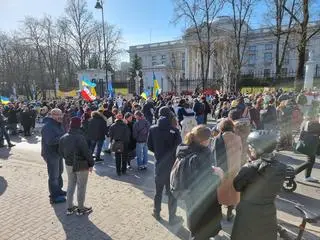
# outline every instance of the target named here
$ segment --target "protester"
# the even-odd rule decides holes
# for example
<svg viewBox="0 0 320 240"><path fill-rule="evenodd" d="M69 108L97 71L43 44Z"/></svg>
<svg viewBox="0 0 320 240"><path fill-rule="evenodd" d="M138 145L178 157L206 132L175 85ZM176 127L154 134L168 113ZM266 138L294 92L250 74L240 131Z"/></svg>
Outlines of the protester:
<svg viewBox="0 0 320 240"><path fill-rule="evenodd" d="M150 126L149 122L145 119L143 113L140 111L136 111L135 114L136 122L133 127L133 137L136 141L136 143L137 165L139 170L145 170L147 169L148 159L148 149L147 142Z"/></svg>
<svg viewBox="0 0 320 240"><path fill-rule="evenodd" d="M259 240L277 240L277 221L275 199L281 188L285 177L286 169L286 165L278 162L273 152L277 145L278 135L273 131L267 131L261 130L250 133L248 137L250 163L242 167L240 171L234 180L234 188L241 193L241 200L237 207L237 214L234 223L231 236L231 240L256 240L258 236Z"/></svg>
<svg viewBox="0 0 320 240"><path fill-rule="evenodd" d="M15 145L11 143L10 137L7 131L5 126L6 124L5 118L3 114L3 108L4 107L0 106L0 148L4 147L4 143L3 136L6 139L8 147L10 148L15 146Z"/></svg>
<svg viewBox="0 0 320 240"><path fill-rule="evenodd" d="M239 194L235 190L233 186L233 180L236 175L240 169L241 165L242 145L241 138L234 133L234 125L233 121L229 119L224 119L220 124L220 133L215 139L213 146L213 153L215 162L215 166L220 167L225 173L225 177L223 178L221 187L219 189L219 203L228 206L227 216L227 220L231 221L233 217L232 212L233 208L237 205L240 199Z"/></svg>
<svg viewBox="0 0 320 240"><path fill-rule="evenodd" d="M182 221L182 218L176 216L177 204L177 200L175 199L170 191L170 173L175 160L177 146L182 142L180 134L178 130L175 126L174 115L168 107L162 107L159 112L160 117L156 125L152 126L149 131L148 146L149 150L153 152L156 160L155 165L155 178L156 192L154 200L154 208L153 215L156 219L160 221L161 219L160 213L161 209L162 193L165 186L168 197L169 224L173 225Z"/></svg>
<svg viewBox="0 0 320 240"><path fill-rule="evenodd" d="M104 143L105 139L105 137L108 133L108 130L106 122L102 113L100 113L97 111L93 111L91 115L93 117L89 120L88 129L88 136L91 142L90 145L91 154L94 154L95 148L97 147L95 155L95 161L98 162L102 162L101 155L102 147Z"/></svg>
<svg viewBox="0 0 320 240"><path fill-rule="evenodd" d="M67 203L67 209L66 214L71 215L76 212L77 215L81 215L86 214L92 212L92 208L84 206L88 177L88 173L91 172L94 165L94 162L91 154L86 140L80 128L81 126L81 119L77 117L73 117L71 120L69 132L64 135L60 140L59 145L59 150L60 154L65 160L66 168L68 176ZM73 202L73 198L76 186L77 188L77 196L78 206L75 206Z"/></svg>
<svg viewBox="0 0 320 240"><path fill-rule="evenodd" d="M63 136L64 132L62 125L62 119L63 117L61 109L53 108L50 113L50 117L44 119L44 125L41 131L41 137L42 135L41 144L42 144L41 155L45 161L47 165L48 175L49 179L48 182L50 195L49 197L52 204L56 203L65 202L66 192L62 190L63 184L62 174L63 172L63 160L59 153L59 139Z"/></svg>
<svg viewBox="0 0 320 240"><path fill-rule="evenodd" d="M199 125L204 123L205 108L204 104L200 102L197 98L195 98L194 103L193 110L195 113L196 120L198 124Z"/></svg>
<svg viewBox="0 0 320 240"><path fill-rule="evenodd" d="M24 136L31 136L31 129L33 122L33 117L31 112L28 106L24 106L24 108L20 115L21 120L21 124L23 127L24 132Z"/></svg>
<svg viewBox="0 0 320 240"><path fill-rule="evenodd" d="M154 112L155 112L154 110L154 106L152 98L148 98L147 103L143 106L142 111L146 119L150 124L151 125L153 124L153 120Z"/></svg>
<svg viewBox="0 0 320 240"><path fill-rule="evenodd" d="M203 125L199 125L192 129L192 130L185 138L185 144L180 145L177 150L177 162L180 158L185 160L188 167L188 176L185 177L188 188L187 194L185 198L187 218L187 225L190 231L191 235L190 239L197 240L208 239L217 235L221 229L220 220L221 222L222 216L221 207L218 201L217 194L217 189L219 185L222 170L218 168L212 168L212 153L208 147L210 142L211 130ZM187 174L187 172L182 172L182 174Z"/></svg>
<svg viewBox="0 0 320 240"><path fill-rule="evenodd" d="M116 116L116 120L114 124L112 124L109 130L109 133L111 144L121 146L123 147L119 147L119 151L118 149L112 149L115 153L116 169L117 175L120 176L126 174L129 149L130 137L130 130L128 126L124 123L122 113L118 113Z"/></svg>
<svg viewBox="0 0 320 240"><path fill-rule="evenodd" d="M130 132L130 140L128 146L128 156L127 161L128 169L132 169L131 164L131 160L135 159L136 155L136 140L133 135L133 130L135 122L135 120L133 114L130 112L126 112L124 116L125 122L129 128Z"/></svg>

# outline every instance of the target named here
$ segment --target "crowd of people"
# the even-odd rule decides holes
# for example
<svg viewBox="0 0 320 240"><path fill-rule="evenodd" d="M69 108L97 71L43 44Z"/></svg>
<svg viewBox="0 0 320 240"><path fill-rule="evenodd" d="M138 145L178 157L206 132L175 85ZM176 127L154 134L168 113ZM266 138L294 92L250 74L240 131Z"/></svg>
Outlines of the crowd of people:
<svg viewBox="0 0 320 240"><path fill-rule="evenodd" d="M67 214L83 215L92 212L92 207L85 206L86 188L89 174L95 165L103 161L102 150L107 154L114 154L116 166L116 174L120 177L132 169L132 162L136 161L137 171L146 171L148 167L148 151L154 152L155 162L155 192L153 214L156 220L161 221L161 204L164 187L168 197L169 224L174 225L181 222L183 218L176 215L178 198L186 201L187 224L191 234L190 239L208 239L217 235L221 229L220 222L222 218L221 204L228 207L227 220L235 219L231 239L236 240L253 239L270 240L277 239L276 207L274 201L284 181L286 166L279 162L274 152L284 149L292 150L296 130L300 132L299 141L310 135L316 136L319 141L320 127L318 119L319 107L315 101L306 111L306 102L303 94L288 93L280 91L255 94L244 94L232 93L209 96L179 96L159 95L157 99L149 98L145 100L141 98L127 99L122 97L103 99L88 103L81 100L61 100L37 103L12 103L0 108L0 145L5 137L9 147L13 147L8 132L13 135L17 134L17 124L21 123L25 137L29 137L37 121L44 123L41 132L42 149L41 154L47 165L50 203L54 204L67 201ZM297 173L306 170L305 180L314 182L318 180L311 176L316 152L308 154L308 161L297 168ZM67 191L63 191L63 182L62 175L65 166L68 177ZM76 187L78 204L74 206L73 197ZM215 120L216 124L208 125L208 116ZM276 128L280 133L280 139L277 133Z"/></svg>

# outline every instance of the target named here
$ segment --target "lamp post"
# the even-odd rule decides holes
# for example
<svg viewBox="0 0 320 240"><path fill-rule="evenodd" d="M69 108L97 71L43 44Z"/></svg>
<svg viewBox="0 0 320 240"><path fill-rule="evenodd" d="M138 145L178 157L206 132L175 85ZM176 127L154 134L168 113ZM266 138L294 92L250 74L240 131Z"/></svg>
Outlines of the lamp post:
<svg viewBox="0 0 320 240"><path fill-rule="evenodd" d="M136 93L139 97L140 93L140 83L141 79L139 75L140 71L138 70L136 70L136 81L135 82L136 86L135 84L136 88L135 86Z"/></svg>
<svg viewBox="0 0 320 240"><path fill-rule="evenodd" d="M105 30L104 13L103 1L101 0L97 0L95 7L97 9L101 9L102 15L102 19L103 35L104 51L104 56L105 70L106 84L108 87L108 77L107 60L107 52L106 45ZM102 92L103 94L103 91Z"/></svg>

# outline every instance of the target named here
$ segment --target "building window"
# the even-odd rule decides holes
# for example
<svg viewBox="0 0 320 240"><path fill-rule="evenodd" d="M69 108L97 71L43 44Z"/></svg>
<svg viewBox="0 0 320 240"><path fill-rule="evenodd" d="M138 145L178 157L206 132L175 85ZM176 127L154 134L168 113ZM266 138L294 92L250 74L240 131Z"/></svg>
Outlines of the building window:
<svg viewBox="0 0 320 240"><path fill-rule="evenodd" d="M166 63L166 61L162 61L162 65L165 65Z"/></svg>
<svg viewBox="0 0 320 240"><path fill-rule="evenodd" d="M161 58L163 60L167 59L166 58L166 55L162 55Z"/></svg>
<svg viewBox="0 0 320 240"><path fill-rule="evenodd" d="M152 56L152 61L156 61L157 57L156 56Z"/></svg>
<svg viewBox="0 0 320 240"><path fill-rule="evenodd" d="M265 53L264 56L264 62L267 63L272 63L272 53Z"/></svg>
<svg viewBox="0 0 320 240"><path fill-rule="evenodd" d="M256 51L256 46L250 46L248 47L249 51Z"/></svg>
<svg viewBox="0 0 320 240"><path fill-rule="evenodd" d="M269 44L265 44L265 50L272 50L273 48L273 44L271 43L267 43Z"/></svg>
<svg viewBox="0 0 320 240"><path fill-rule="evenodd" d="M182 63L181 68L184 72L185 68L185 59L182 59L182 62L181 65Z"/></svg>
<svg viewBox="0 0 320 240"><path fill-rule="evenodd" d="M283 64L287 64L285 65L289 64L289 58L290 57L286 56L284 58Z"/></svg>
<svg viewBox="0 0 320 240"><path fill-rule="evenodd" d="M264 76L265 78L269 78L270 77L270 73L271 73L270 69L264 69Z"/></svg>
<svg viewBox="0 0 320 240"><path fill-rule="evenodd" d="M256 54L249 54L248 64L250 65L254 65L256 62Z"/></svg>
<svg viewBox="0 0 320 240"><path fill-rule="evenodd" d="M152 62L152 66L156 66L157 64L157 62Z"/></svg>

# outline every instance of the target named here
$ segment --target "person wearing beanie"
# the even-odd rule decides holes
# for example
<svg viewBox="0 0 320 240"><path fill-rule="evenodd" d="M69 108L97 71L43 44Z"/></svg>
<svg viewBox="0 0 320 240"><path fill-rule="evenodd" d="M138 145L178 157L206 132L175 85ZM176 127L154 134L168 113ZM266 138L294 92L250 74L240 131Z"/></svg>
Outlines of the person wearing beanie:
<svg viewBox="0 0 320 240"><path fill-rule="evenodd" d="M126 112L124 116L125 122L129 128L130 130L130 139L128 147L128 159L127 163L128 165L128 169L132 170L131 165L131 160L133 160L136 156L136 141L134 137L133 136L133 127L135 123L135 120L133 114L130 112Z"/></svg>
<svg viewBox="0 0 320 240"><path fill-rule="evenodd" d="M110 140L111 144L111 149L114 150L112 146L119 145L117 146L121 145L124 147L119 151L115 152L115 156L116 166L117 175L120 176L123 174L126 174L128 157L129 149L130 138L131 133L129 127L125 123L123 120L123 115L120 111L116 114L116 118L115 123L114 123L110 126L109 133Z"/></svg>
<svg viewBox="0 0 320 240"><path fill-rule="evenodd" d="M65 163L68 176L67 203L67 209L66 214L69 215L76 213L77 215L81 215L86 214L92 212L92 208L84 206L85 197L88 178L88 173L91 172L94 165L94 162L91 154L89 148L87 141L81 129L81 119L77 117L72 117L70 123L70 128L68 133L61 137L59 144L59 152L61 156L65 159ZM77 196L78 206L75 206L73 202L73 198L75 191L76 186L77 188Z"/></svg>
<svg viewBox="0 0 320 240"><path fill-rule="evenodd" d="M177 147L182 141L181 136L179 131L174 124L174 120L175 116L168 107L162 107L159 112L160 117L157 124L152 126L149 131L148 144L148 149L153 152L156 160L155 163L155 177L156 193L154 199L154 206L153 215L156 220L161 221L160 211L161 211L162 194L164 187L166 187L168 198L169 222L170 225L174 225L181 222L182 218L176 216L177 205L177 201L174 197L170 191L170 174L176 158L176 153Z"/></svg>

